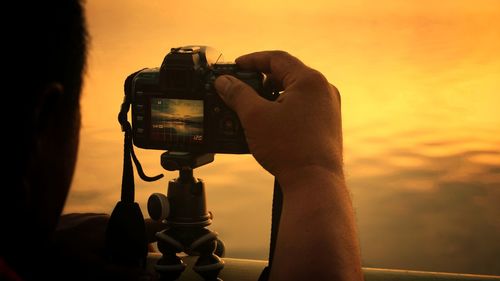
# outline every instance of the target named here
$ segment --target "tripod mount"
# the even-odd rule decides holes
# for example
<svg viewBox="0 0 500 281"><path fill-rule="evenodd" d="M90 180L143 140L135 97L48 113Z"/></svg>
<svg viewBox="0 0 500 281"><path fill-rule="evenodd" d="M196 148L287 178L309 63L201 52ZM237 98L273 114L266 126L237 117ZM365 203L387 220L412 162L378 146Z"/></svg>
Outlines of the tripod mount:
<svg viewBox="0 0 500 281"><path fill-rule="evenodd" d="M213 216L206 208L205 186L203 180L193 177L193 170L214 161L214 154L196 154L181 152L164 152L161 157L161 164L164 169L171 171L179 170L179 177L169 181L167 195L160 193L153 193L148 200L148 211L151 218L165 224L165 229L157 233L158 247L163 256L154 267L162 280L177 280L186 267L177 253L184 252L189 255L200 255L192 269L208 281L222 280L217 276L224 266L224 261L219 257L223 256L224 248L222 241L217 238L217 234L206 228L212 223Z"/></svg>

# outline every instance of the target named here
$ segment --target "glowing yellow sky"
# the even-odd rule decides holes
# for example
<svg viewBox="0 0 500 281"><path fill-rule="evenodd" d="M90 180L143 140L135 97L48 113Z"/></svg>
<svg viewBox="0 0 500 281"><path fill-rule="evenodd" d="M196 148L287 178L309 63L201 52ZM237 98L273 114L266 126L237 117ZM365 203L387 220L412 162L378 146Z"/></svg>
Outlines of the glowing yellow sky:
<svg viewBox="0 0 500 281"><path fill-rule="evenodd" d="M171 47L190 44L204 44L213 46L222 51L229 60L247 52L270 49L285 49L322 72L342 91L344 105L344 127L359 126L371 122L391 121L390 127L419 126L437 118L444 118L453 125L499 122L496 108L500 101L497 78L500 74L500 2L493 0L467 1L416 1L316 1L186 1L176 2L154 1L122 1L118 2L90 0L86 2L91 38L89 69L83 99L84 125L88 127L116 127L115 117L122 95L122 82L127 75L140 68L158 66Z"/></svg>

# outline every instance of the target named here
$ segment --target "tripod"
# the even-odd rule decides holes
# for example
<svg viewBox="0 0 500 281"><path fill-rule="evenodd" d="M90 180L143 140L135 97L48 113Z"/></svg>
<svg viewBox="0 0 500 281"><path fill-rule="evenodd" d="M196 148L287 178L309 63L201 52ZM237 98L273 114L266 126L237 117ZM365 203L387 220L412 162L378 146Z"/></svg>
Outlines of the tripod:
<svg viewBox="0 0 500 281"><path fill-rule="evenodd" d="M179 177L169 182L167 196L158 192L150 196L148 203L148 211L152 219L163 222L167 228L155 234L158 240L158 247L163 256L154 267L160 276L160 280L177 280L186 267L186 266L176 254L182 252L192 255L200 254L192 269L208 281L222 280L217 276L224 266L224 262L218 257L223 255L224 247L221 241L217 239L217 234L205 228L212 223L212 214L207 212L204 185L203 180L194 178L193 169L214 161L214 154L197 154L173 152L164 152L161 157L161 164L164 169L171 171L179 170Z"/></svg>

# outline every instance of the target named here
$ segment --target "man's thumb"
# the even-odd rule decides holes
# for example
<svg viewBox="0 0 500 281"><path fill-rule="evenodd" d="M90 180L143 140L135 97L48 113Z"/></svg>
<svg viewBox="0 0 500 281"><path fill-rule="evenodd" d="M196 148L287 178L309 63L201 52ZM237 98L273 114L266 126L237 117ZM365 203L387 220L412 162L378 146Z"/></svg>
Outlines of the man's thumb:
<svg viewBox="0 0 500 281"><path fill-rule="evenodd" d="M242 121L246 118L249 113L249 110L253 110L257 107L262 106L268 101L261 97L255 90L245 83L238 79L232 76L228 75L222 75L215 80L215 87L217 91L226 104L232 109L236 112Z"/></svg>

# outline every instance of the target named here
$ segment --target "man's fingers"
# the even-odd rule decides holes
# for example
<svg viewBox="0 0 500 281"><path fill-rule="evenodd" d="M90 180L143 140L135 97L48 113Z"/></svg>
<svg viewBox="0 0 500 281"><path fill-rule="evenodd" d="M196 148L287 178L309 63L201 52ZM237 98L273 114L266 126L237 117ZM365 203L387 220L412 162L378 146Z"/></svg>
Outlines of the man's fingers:
<svg viewBox="0 0 500 281"><path fill-rule="evenodd" d="M236 63L243 69L256 70L267 74L271 74L275 81L281 82L283 88L287 88L301 77L304 71L308 71L310 69L303 64L300 60L286 52L282 51L263 51L244 55L236 59Z"/></svg>
<svg viewBox="0 0 500 281"><path fill-rule="evenodd" d="M237 113L241 121L245 124L248 119L252 117L252 113L259 109L261 109L271 103L263 98L247 84L232 76L224 75L217 78L215 82L215 87L217 91L226 104Z"/></svg>

